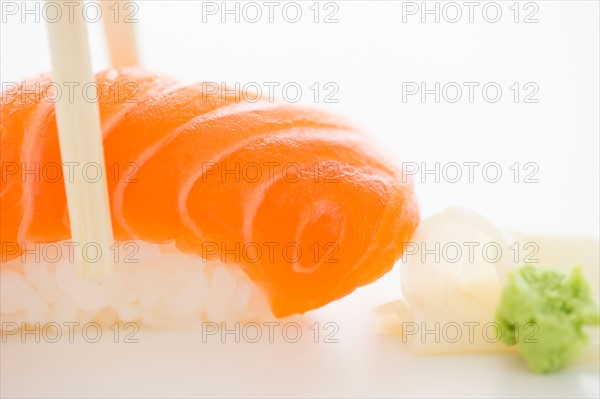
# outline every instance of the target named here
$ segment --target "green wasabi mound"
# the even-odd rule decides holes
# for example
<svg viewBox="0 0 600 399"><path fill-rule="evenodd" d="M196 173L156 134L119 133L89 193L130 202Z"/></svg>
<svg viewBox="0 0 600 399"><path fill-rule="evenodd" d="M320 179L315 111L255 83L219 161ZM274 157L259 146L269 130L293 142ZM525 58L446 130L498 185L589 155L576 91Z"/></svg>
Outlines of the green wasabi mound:
<svg viewBox="0 0 600 399"><path fill-rule="evenodd" d="M517 345L531 370L537 373L548 373L562 368L581 353L588 340L582 327L600 324L600 311L592 296L591 287L585 278L581 267L574 267L568 274L548 267L529 265L524 265L509 273L497 308L496 321L501 329L501 341L508 345Z"/></svg>

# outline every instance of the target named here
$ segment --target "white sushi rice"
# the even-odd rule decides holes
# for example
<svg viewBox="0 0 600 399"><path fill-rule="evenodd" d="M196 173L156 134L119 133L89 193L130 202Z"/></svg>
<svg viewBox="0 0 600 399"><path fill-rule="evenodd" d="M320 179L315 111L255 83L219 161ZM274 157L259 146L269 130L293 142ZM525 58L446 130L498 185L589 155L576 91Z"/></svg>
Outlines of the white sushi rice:
<svg viewBox="0 0 600 399"><path fill-rule="evenodd" d="M266 298L242 270L236 265L230 265L215 261L206 261L197 256L181 253L172 246L156 245L140 241L134 241L139 250L135 256L137 263L117 262L115 272L89 281L78 278L75 266L66 254L57 261L22 262L20 258L2 264L0 270L0 322L20 325L73 322L84 323L92 321L107 324L119 321L136 322L153 328L190 329L200 328L205 321L224 323L264 320L272 318Z"/></svg>

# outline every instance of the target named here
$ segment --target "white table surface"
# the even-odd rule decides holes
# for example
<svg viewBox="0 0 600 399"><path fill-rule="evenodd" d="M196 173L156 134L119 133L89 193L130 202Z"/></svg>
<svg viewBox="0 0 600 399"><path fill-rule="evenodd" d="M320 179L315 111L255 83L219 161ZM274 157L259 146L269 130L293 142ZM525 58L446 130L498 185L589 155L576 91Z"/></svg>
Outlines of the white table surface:
<svg viewBox="0 0 600 399"><path fill-rule="evenodd" d="M379 335L371 311L373 306L392 298L397 274L392 273L382 280L326 307L300 318L281 321L281 326L293 320L301 326L302 336L297 343L285 342L281 327L274 327L273 342L269 342L267 327L258 343L252 343L243 336L236 343L234 335L218 335L210 336L201 332L172 332L141 330L135 336L137 343L125 343L122 335L115 344L113 332L104 327L102 338L96 343L87 343L77 331L72 344L65 336L55 344L44 340L23 343L20 335L8 337L1 345L1 397L7 397L301 397L599 397L599 364L576 365L550 375L537 375L530 372L517 353L420 356L411 354L401 338ZM315 344L313 332L309 327L319 321L322 330L326 322L335 322L340 329L333 337L338 343L325 343L323 334ZM294 338L290 329L289 340Z"/></svg>

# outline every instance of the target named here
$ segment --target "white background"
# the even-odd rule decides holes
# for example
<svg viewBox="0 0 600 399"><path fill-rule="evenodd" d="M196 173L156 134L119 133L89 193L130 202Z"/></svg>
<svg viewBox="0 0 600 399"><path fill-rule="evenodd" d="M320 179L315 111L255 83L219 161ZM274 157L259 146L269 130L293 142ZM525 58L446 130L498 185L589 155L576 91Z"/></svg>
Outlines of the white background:
<svg viewBox="0 0 600 399"><path fill-rule="evenodd" d="M219 14L203 17L201 1L140 1L136 27L144 66L188 81L241 82L298 82L303 89L302 102L313 103L309 88L314 82L338 84L337 104L315 104L352 117L399 162L425 162L430 169L435 162L496 162L502 166L503 178L497 183L487 183L476 168L475 183L469 183L465 175L459 183L434 182L432 175L416 183L423 218L450 205L462 205L477 210L496 222L524 230L558 234L573 233L597 237L599 229L599 3L595 1L537 1L536 24L521 21L532 9L520 4L519 23L514 23L513 1L499 2L503 15L498 23L487 22L482 15L483 2L475 10L473 23L469 23L466 6L459 23L435 22L431 14L423 24L420 14L409 16L403 23L402 1L338 1L337 23L313 23L312 1L302 3L303 18L295 25L284 20L279 6L271 24L265 14L258 23L235 22L233 15L223 24ZM260 350L218 345L185 351L181 345L194 339L150 334L149 342L158 342L154 357L145 351L154 346L139 345L132 349L74 346L91 360L99 360L91 369L110 374L110 381L126 384L122 392L105 385L91 386L89 392L134 394L139 382L155 389L144 393L161 395L174 388L180 395L194 394L251 395L271 394L326 395L500 395L598 395L598 371L573 370L548 378L530 376L515 359L506 356L433 358L407 357L398 343L377 337L364 313L377 301L372 288L325 308L313 316L336 320L351 329L362 326L365 332L342 331L346 344L287 351L271 344ZM1 25L1 81L12 82L50 69L45 24L14 16ZM46 363L30 364L34 360L65 355L66 369L81 378L83 360L67 346L26 346L16 344L3 354L3 393L23 393L24 373L18 381L15 376L31 367L41 373ZM437 82L480 82L473 104L468 101L466 88L459 103L434 102L431 94L423 104L416 95L402 102L402 82L426 82L430 89ZM142 358L141 369L153 376L149 356L159 363L166 362L181 371L171 376L179 385L153 379L141 381L110 373L107 354L128 356L122 363L135 366L135 357ZM95 23L90 29L95 69L108 66L101 23ZM538 164L537 183L515 183L509 166L517 162ZM538 103L513 102L512 83L536 83ZM496 104L484 101L480 87L489 82L497 82L504 91ZM204 350L215 350L208 358L219 363L215 370L232 370L229 377L210 374L211 366L196 359L205 356ZM220 385L200 387L192 382L204 374L220 379ZM396 286L382 281L375 284L392 289ZM117 364L114 373L130 373ZM478 378L464 378L469 373L477 373ZM17 369L5 374L15 361Z"/></svg>
<svg viewBox="0 0 600 399"><path fill-rule="evenodd" d="M424 217L451 204L462 204L504 223L529 230L585 233L597 236L599 228L599 60L598 1L538 1L537 23L513 23L512 2L500 2L503 16L497 24L486 22L482 15L483 4L474 10L474 22L469 24L466 6L460 21L453 24L427 16L427 23L420 22L420 14L406 17L407 23L402 22L402 2L338 1L337 24L313 23L312 2L302 2L303 17L296 25L285 21L280 7L274 10L275 23L269 23L266 7L259 23L236 22L231 14L223 25L220 14L208 16L203 24L202 1L141 1L136 17L143 65L188 81L281 83L298 82L303 89L302 101L312 102L311 84L333 82L339 85L338 104L316 104L350 116L389 150L399 162L425 162L430 169L437 162L496 162L503 166L503 178L497 183L487 183L477 168L476 182L470 185L465 174L459 183L436 183L431 175L417 188ZM16 81L50 69L45 25L28 17L25 25L18 16L10 16L2 26L2 82ZM416 95L402 103L402 82L449 83L480 82L474 103L468 103L466 88L459 103L434 102L431 94L424 105ZM539 165L538 184L510 183L514 177L509 165L533 162ZM99 69L108 66L101 23L91 24L94 65ZM537 104L514 103L510 87L514 82L538 84ZM488 103L481 97L481 87L488 82L498 82L504 91L498 103ZM533 10L521 7L520 20Z"/></svg>

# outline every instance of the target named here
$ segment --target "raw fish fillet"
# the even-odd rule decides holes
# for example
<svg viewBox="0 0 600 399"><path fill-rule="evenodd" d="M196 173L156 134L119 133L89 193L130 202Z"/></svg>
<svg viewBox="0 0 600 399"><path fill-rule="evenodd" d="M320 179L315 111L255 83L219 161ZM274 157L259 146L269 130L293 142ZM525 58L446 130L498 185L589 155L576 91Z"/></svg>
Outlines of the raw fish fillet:
<svg viewBox="0 0 600 399"><path fill-rule="evenodd" d="M180 251L239 265L268 298L275 316L305 312L347 295L359 286L372 282L391 269L420 220L411 183L372 147L372 139L330 114L308 108L264 101L247 102L240 96L208 89L206 84L181 85L172 79L135 68L111 69L97 74L105 158L113 227L117 240L141 240L151 243L174 243ZM3 167L0 222L3 262L20 254L13 246L36 242L56 242L70 238L64 183L65 169L61 163L53 103L20 89L1 94L1 164L18 166L18 172ZM20 172L55 164L63 169L59 181L46 176L39 178ZM27 91L38 86L40 94L50 77L44 76L23 83Z"/></svg>

